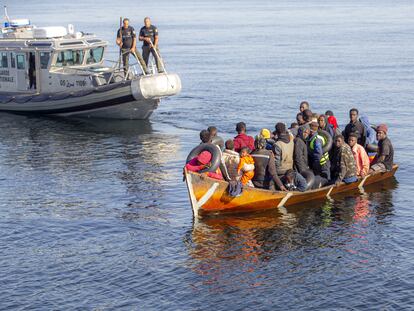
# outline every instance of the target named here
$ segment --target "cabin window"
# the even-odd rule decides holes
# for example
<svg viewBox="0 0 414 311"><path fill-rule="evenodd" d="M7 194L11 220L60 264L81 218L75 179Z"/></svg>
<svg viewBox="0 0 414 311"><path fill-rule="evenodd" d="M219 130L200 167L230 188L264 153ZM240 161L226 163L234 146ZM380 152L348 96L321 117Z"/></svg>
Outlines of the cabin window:
<svg viewBox="0 0 414 311"><path fill-rule="evenodd" d="M25 69L25 56L20 54L18 55L16 55L17 67L17 69Z"/></svg>
<svg viewBox="0 0 414 311"><path fill-rule="evenodd" d="M58 58L57 56L56 66L60 67L82 65L84 56L84 51L82 50L64 50L66 51L62 51L58 52Z"/></svg>
<svg viewBox="0 0 414 311"><path fill-rule="evenodd" d="M8 68L8 61L7 52L1 52L0 56L1 56L0 62L1 68Z"/></svg>
<svg viewBox="0 0 414 311"><path fill-rule="evenodd" d="M103 47L99 47L97 48L88 50L87 53L86 63L89 64L98 63L102 61L104 49Z"/></svg>
<svg viewBox="0 0 414 311"><path fill-rule="evenodd" d="M40 52L40 59L41 69L47 69L48 67L50 57L50 53L48 52Z"/></svg>
<svg viewBox="0 0 414 311"><path fill-rule="evenodd" d="M10 53L11 64L11 68L15 68L16 66L15 53L11 52L13 53Z"/></svg>

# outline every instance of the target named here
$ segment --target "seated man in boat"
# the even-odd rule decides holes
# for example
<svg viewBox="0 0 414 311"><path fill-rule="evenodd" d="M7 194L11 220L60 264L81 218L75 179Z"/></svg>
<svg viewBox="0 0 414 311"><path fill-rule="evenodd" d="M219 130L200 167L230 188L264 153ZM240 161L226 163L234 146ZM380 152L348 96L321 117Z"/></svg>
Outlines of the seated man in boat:
<svg viewBox="0 0 414 311"><path fill-rule="evenodd" d="M332 178L337 186L340 182L351 183L357 181L357 172L356 163L350 146L346 144L342 135L337 135L335 139L335 143L337 150L335 154L332 164Z"/></svg>
<svg viewBox="0 0 414 311"><path fill-rule="evenodd" d="M313 114L311 110L307 109L302 112L302 113L304 124L306 124L310 125L311 121L312 123L312 118Z"/></svg>
<svg viewBox="0 0 414 311"><path fill-rule="evenodd" d="M291 134L293 138L297 136L298 131L299 127L299 124L296 122L292 122L289 128L288 129L289 133Z"/></svg>
<svg viewBox="0 0 414 311"><path fill-rule="evenodd" d="M143 41L142 52L143 58L145 62L146 66L148 66L148 64L150 53L152 54L156 62L157 70L160 73L164 72L164 65L160 57L160 52L158 47L159 35L157 27L151 24L151 21L149 17L145 17L144 22L144 26L140 29L139 38L140 41Z"/></svg>
<svg viewBox="0 0 414 311"><path fill-rule="evenodd" d="M303 118L303 115L300 111L296 116L296 120L299 126L301 126L305 124L305 122Z"/></svg>
<svg viewBox="0 0 414 311"><path fill-rule="evenodd" d="M207 130L210 134L212 138L217 136L218 131L217 127L213 126L209 126L207 129Z"/></svg>
<svg viewBox="0 0 414 311"><path fill-rule="evenodd" d="M376 134L375 130L371 127L371 124L367 115L366 116L365 114L360 116L359 120L363 125L366 131L366 145L371 144L376 144Z"/></svg>
<svg viewBox="0 0 414 311"><path fill-rule="evenodd" d="M285 175L280 179L288 191L298 191L302 192L306 191L307 185L306 179L300 174L291 169L287 171L286 171Z"/></svg>
<svg viewBox="0 0 414 311"><path fill-rule="evenodd" d="M309 153L310 161L310 166L313 171L315 175L318 175L325 179L330 180L330 163L329 156L328 152L323 152L323 147L325 143L325 137L318 134L319 124L316 122L312 122L310 126L311 134L310 132L310 137L308 142L310 154Z"/></svg>
<svg viewBox="0 0 414 311"><path fill-rule="evenodd" d="M307 141L310 134L310 128L308 124L298 129L298 134L294 141L294 152L293 157L294 167L297 172L301 173L309 170L308 154L308 150Z"/></svg>
<svg viewBox="0 0 414 311"><path fill-rule="evenodd" d="M125 74L127 73L129 64L129 55L132 54L139 62L141 66L144 73L148 73L147 67L141 54L137 51L136 46L136 35L135 31L133 27L129 25L129 19L125 18L123 21L123 26L118 30L117 35L116 44L121 48L122 58L124 69Z"/></svg>
<svg viewBox="0 0 414 311"><path fill-rule="evenodd" d="M336 137L335 136L335 131L332 125L328 123L326 115L323 114L318 117L318 119L319 129L323 130L329 133L332 138Z"/></svg>
<svg viewBox="0 0 414 311"><path fill-rule="evenodd" d="M210 143L212 142L212 138L211 133L207 130L203 129L205 130L200 131L199 137L200 136L201 143Z"/></svg>
<svg viewBox="0 0 414 311"><path fill-rule="evenodd" d="M266 149L266 140L262 138L258 138L255 142L256 149L250 154L254 158L255 168L254 176L252 180L255 187L259 188L268 189L273 191L278 190L286 191L285 187L279 178L276 171L275 162L274 156L272 151Z"/></svg>
<svg viewBox="0 0 414 311"><path fill-rule="evenodd" d="M367 153L363 147L357 143L358 135L354 133L350 133L352 134L349 134L348 143L351 148L353 154L355 159L357 171L357 176L360 177L364 177L368 174L370 166L370 163L369 158Z"/></svg>
<svg viewBox="0 0 414 311"><path fill-rule="evenodd" d="M210 134L211 135L212 143L216 145L220 148L221 151L224 151L225 147L223 138L219 136L218 135L218 129L214 126L209 126L207 129L207 130Z"/></svg>
<svg viewBox="0 0 414 311"><path fill-rule="evenodd" d="M240 152L241 148L245 147L249 147L250 151L254 150L254 139L253 137L246 134L247 130L246 125L244 122L238 122L236 126L236 130L238 134L234 139L234 148L236 152Z"/></svg>
<svg viewBox="0 0 414 311"><path fill-rule="evenodd" d="M276 137L274 146L273 150L275 157L275 162L278 176L280 176L285 174L288 169L293 169L293 161L294 143L293 139L289 133L287 132L286 127L284 123L277 123L275 127Z"/></svg>
<svg viewBox="0 0 414 311"><path fill-rule="evenodd" d="M271 132L269 129L265 128L264 127L256 137L256 139L262 138L266 140L266 149L268 150L272 150L275 142L275 140L271 138Z"/></svg>
<svg viewBox="0 0 414 311"><path fill-rule="evenodd" d="M327 110L325 113L325 114L327 117L327 122L333 126L336 135L337 134L341 134L341 133L339 129L336 117L335 117L333 112L331 110Z"/></svg>
<svg viewBox="0 0 414 311"><path fill-rule="evenodd" d="M212 157L211 153L207 151L203 151L196 157L186 164L185 168L189 171L194 172L198 172L205 169L206 168L211 166L211 163ZM209 177L220 180L224 179L223 178L222 174L219 168L214 172L210 172L204 173Z"/></svg>
<svg viewBox="0 0 414 311"><path fill-rule="evenodd" d="M319 114L317 113L312 113L312 117L311 122L315 122L318 123Z"/></svg>
<svg viewBox="0 0 414 311"><path fill-rule="evenodd" d="M346 140L344 141L348 141L349 135L351 133L357 133L358 137L358 144L359 144L364 147L366 146L366 131L364 126L358 119L359 113L358 109L354 108L353 108L349 111L350 121L346 126L342 134Z"/></svg>
<svg viewBox="0 0 414 311"><path fill-rule="evenodd" d="M306 110L309 110L310 108L310 106L308 102L306 101L302 101L300 104L300 112L302 112Z"/></svg>
<svg viewBox="0 0 414 311"><path fill-rule="evenodd" d="M227 169L227 170L230 180L235 181L239 180L241 176L240 175L237 170L238 170L238 166L240 161L240 154L234 151L234 144L233 140L230 139L225 142L225 149L222 155L222 161Z"/></svg>
<svg viewBox="0 0 414 311"><path fill-rule="evenodd" d="M394 153L393 146L390 140L387 135L388 127L384 124L379 124L376 129L376 137L378 141L378 150L374 160L374 164L371 166L370 173L383 172L390 171L393 166L393 161Z"/></svg>
<svg viewBox="0 0 414 311"><path fill-rule="evenodd" d="M252 157L249 153L250 151L248 147L243 147L240 152L240 160L239 164L237 168L237 173L242 175L241 176L240 180L243 186L249 186L254 187L254 186L251 180L254 176L254 172L255 168L254 164L254 160Z"/></svg>

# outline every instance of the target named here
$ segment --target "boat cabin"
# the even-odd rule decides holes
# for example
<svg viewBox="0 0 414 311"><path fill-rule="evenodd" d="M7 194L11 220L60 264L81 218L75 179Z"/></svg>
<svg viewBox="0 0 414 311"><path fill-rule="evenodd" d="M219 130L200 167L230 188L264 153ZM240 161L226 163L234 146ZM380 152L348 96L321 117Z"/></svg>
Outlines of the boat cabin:
<svg viewBox="0 0 414 311"><path fill-rule="evenodd" d="M3 36L0 40L0 94L8 94L53 93L61 91L76 90L91 88L101 84L99 80L102 73L110 69L103 65L105 49L108 43L98 38L94 35L75 31L73 26L63 27L42 27L38 28L30 24L30 20L24 19L7 21L1 31Z"/></svg>

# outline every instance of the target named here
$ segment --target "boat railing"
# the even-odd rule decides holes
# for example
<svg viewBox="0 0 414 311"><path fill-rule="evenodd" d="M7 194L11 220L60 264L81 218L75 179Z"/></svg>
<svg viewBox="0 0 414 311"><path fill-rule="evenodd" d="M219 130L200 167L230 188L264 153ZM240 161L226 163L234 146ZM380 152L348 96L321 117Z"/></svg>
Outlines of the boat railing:
<svg viewBox="0 0 414 311"><path fill-rule="evenodd" d="M136 76L143 75L140 65L136 62L130 64L126 67L118 61L106 60L105 62L110 64L109 66L97 67L80 68L51 66L49 71L52 73L57 73L63 75L75 75L80 76L95 77L100 78L105 80L105 84L109 84L113 82L115 76L122 79L124 81L129 80Z"/></svg>

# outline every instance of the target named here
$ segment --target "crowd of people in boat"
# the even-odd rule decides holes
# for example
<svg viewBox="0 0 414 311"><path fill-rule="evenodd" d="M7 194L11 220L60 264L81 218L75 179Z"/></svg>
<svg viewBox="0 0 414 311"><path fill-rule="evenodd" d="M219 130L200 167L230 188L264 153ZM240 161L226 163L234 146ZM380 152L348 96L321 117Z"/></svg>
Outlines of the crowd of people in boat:
<svg viewBox="0 0 414 311"><path fill-rule="evenodd" d="M296 117L296 122L292 123L289 128L283 123L277 123L273 132L268 129L264 128L254 137L247 135L247 125L243 122L237 123L236 128L237 136L224 142L218 135L217 127L212 126L200 132L201 144L215 144L220 153L221 163L217 168L212 167L213 152L201 148L201 152L186 164L186 170L196 172L205 172L210 178L221 179L238 183L242 187L254 187L272 190L291 191L304 191L321 187L329 184L352 183L374 172L385 172L392 169L394 153L392 144L388 136L388 127L384 124L373 127L366 116L360 116L358 109L352 108L349 112L349 122L341 132L338 123L332 111L327 111L323 114L318 114L311 111L309 103L305 101L300 103L300 110Z"/></svg>

